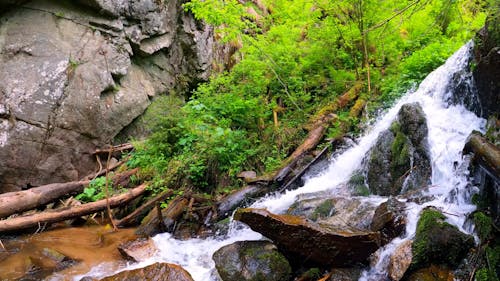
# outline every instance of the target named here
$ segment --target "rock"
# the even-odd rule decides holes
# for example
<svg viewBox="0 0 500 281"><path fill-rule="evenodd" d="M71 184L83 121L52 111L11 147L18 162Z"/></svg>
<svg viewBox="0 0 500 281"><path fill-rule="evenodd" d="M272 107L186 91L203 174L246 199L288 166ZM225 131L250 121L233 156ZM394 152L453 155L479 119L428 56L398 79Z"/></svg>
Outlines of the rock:
<svg viewBox="0 0 500 281"><path fill-rule="evenodd" d="M431 166L428 148L426 119L423 111L420 105L416 103L403 105L398 113L397 118L392 124L390 129L385 131L380 134L375 145L371 150L367 162L367 180L370 190L374 193L380 195L398 195L407 191L427 186L430 182L431 172Z"/></svg>
<svg viewBox="0 0 500 281"><path fill-rule="evenodd" d="M473 75L477 90L477 94L481 108L481 117L486 118L494 114L499 115L500 111L498 104L500 104L500 80L497 78L500 77L500 16L498 12L496 13L491 13L487 18L484 28L477 33L475 40L475 67L473 70Z"/></svg>
<svg viewBox="0 0 500 281"><path fill-rule="evenodd" d="M430 266L431 267L421 269L413 273L407 278L405 278L405 281L451 281L455 280L453 272L448 269L444 267L439 267L434 265Z"/></svg>
<svg viewBox="0 0 500 281"><path fill-rule="evenodd" d="M286 255L300 259L302 263L310 262L321 265L330 266L346 266L361 263L366 263L368 256L377 250L381 244L381 238L379 233L373 232L341 229L337 229L309 221L305 218L291 215L279 215L273 214L264 209L249 209L239 209L235 214L234 219L242 222L248 225L255 231L259 232L263 235L272 240L277 247Z"/></svg>
<svg viewBox="0 0 500 281"><path fill-rule="evenodd" d="M178 265L166 263L156 263L142 268L131 270L123 271L111 276L100 279L100 281L134 281L138 280L145 281L193 281L193 280L190 274L180 266Z"/></svg>
<svg viewBox="0 0 500 281"><path fill-rule="evenodd" d="M52 262L49 262L54 264L55 271L59 271L68 267L72 266L77 263L77 261L69 257L54 249L50 248L43 248L42 251L42 255L50 259L51 261Z"/></svg>
<svg viewBox="0 0 500 281"><path fill-rule="evenodd" d="M375 211L371 224L370 229L373 231L380 231L385 242L386 243L394 238L399 236L406 230L405 204L391 197L385 202L379 205Z"/></svg>
<svg viewBox="0 0 500 281"><path fill-rule="evenodd" d="M298 216L303 216L313 221L339 229L347 228L348 229L354 229L369 230L371 221L377 206L374 202L368 201L364 201L358 198L336 196L336 197L327 198L323 197L300 200L294 203L287 212L288 214Z"/></svg>
<svg viewBox="0 0 500 281"><path fill-rule="evenodd" d="M154 241L150 238L139 238L139 239L126 242L122 243L118 246L118 250L123 257L129 260L136 262L140 262L145 260L155 255L157 251L156 246L155 248Z"/></svg>
<svg viewBox="0 0 500 281"><path fill-rule="evenodd" d="M221 59L225 55L214 51L213 34L212 28L195 21L191 14L184 12L181 1L145 1L129 0L125 1L99 0L61 1L42 0L23 3L26 8L10 6L0 14L0 160L0 193L51 183L77 180L93 172L96 166L95 157L91 152L121 138L125 139L139 131L127 130L138 121L156 94L168 92L183 92L192 88L196 83L209 78L212 62Z"/></svg>
<svg viewBox="0 0 500 281"><path fill-rule="evenodd" d="M433 264L440 264L449 266L453 268L456 267L474 245L474 238L470 235L463 233L456 227L444 221L446 217L435 208L428 208L423 210L417 224L417 228L412 248L413 259L411 265L412 270L423 268Z"/></svg>
<svg viewBox="0 0 500 281"><path fill-rule="evenodd" d="M261 280L272 281L286 281L290 279L291 273L291 268L285 257L277 250L276 246L269 242L265 241L239 241L221 248L212 255L215 262L215 266L220 276L223 281L257 281Z"/></svg>
<svg viewBox="0 0 500 281"><path fill-rule="evenodd" d="M338 269L334 269L330 272L330 276L327 280L329 281L355 281L359 280L361 273L362 270L358 268L336 268Z"/></svg>
<svg viewBox="0 0 500 281"><path fill-rule="evenodd" d="M407 240L398 245L390 257L388 268L388 275L391 280L397 281L401 280L408 269L412 261L412 240Z"/></svg>

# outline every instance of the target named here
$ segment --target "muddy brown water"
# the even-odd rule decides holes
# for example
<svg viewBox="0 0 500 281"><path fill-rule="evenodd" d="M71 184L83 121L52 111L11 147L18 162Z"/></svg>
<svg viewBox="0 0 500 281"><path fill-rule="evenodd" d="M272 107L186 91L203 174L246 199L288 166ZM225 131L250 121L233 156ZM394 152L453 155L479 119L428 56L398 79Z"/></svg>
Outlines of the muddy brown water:
<svg viewBox="0 0 500 281"><path fill-rule="evenodd" d="M70 227L51 230L40 233L20 236L10 239L1 239L4 249L0 243L0 281L15 280L39 280L48 277L57 265L54 261L43 254L47 249L54 250L72 259L78 261L65 269L57 271L57 280L71 280L72 276L87 273L92 267L101 263L108 262L117 268L125 262L116 248L120 243L138 238L134 233L135 229L121 229L114 231L108 226L85 226L81 227Z"/></svg>

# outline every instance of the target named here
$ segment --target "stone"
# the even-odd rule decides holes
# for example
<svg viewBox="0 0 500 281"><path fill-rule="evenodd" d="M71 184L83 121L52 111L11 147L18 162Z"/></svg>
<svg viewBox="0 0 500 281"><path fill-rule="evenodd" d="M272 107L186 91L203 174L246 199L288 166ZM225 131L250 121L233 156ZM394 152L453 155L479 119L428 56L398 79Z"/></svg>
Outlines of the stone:
<svg viewBox="0 0 500 281"><path fill-rule="evenodd" d="M400 236L404 232L406 228L405 203L391 197L385 202L379 205L375 211L371 224L370 229L373 231L380 231L385 242L387 243L394 238Z"/></svg>
<svg viewBox="0 0 500 281"><path fill-rule="evenodd" d="M360 198L356 198L339 196L328 198L322 197L316 198L310 198L296 201L288 210L287 214L298 216L303 216L312 221L330 226L339 229L354 229L369 230L370 226L377 204L370 201L364 201Z"/></svg>
<svg viewBox="0 0 500 281"><path fill-rule="evenodd" d="M380 247L381 243L380 233L374 232L340 228L340 229L322 224L312 222L303 217L288 215L281 215L273 214L264 209L238 209L233 218L248 225L254 230L271 239L278 249L288 257L299 260L303 263L310 263L327 266L347 266L359 263L366 263L368 257Z"/></svg>
<svg viewBox="0 0 500 281"><path fill-rule="evenodd" d="M367 159L367 181L370 189L374 194L386 196L391 195L395 196L408 191L425 187L430 183L431 172L431 168L427 137L428 130L425 115L420 105L416 103L404 104L398 112L397 119L392 124L389 130L383 131L379 136Z"/></svg>
<svg viewBox="0 0 500 281"><path fill-rule="evenodd" d="M390 257L388 267L388 274L389 278L393 281L397 281L401 280L406 272L410 266L412 261L412 240L407 240L402 243L398 245Z"/></svg>
<svg viewBox="0 0 500 281"><path fill-rule="evenodd" d="M106 277L98 280L103 281L168 281L193 281L191 275L184 269L178 265L166 263L156 263L142 268L131 270L123 271L111 276Z"/></svg>
<svg viewBox="0 0 500 281"><path fill-rule="evenodd" d="M123 257L127 259L135 262L139 262L144 261L149 258L155 255L157 251L154 242L151 238L139 238L139 239L126 242L122 243L118 246L118 250Z"/></svg>
<svg viewBox="0 0 500 281"><path fill-rule="evenodd" d="M221 248L212 255L215 262L215 266L220 276L223 281L258 281L262 280L271 281L286 281L290 279L291 273L291 267L286 259L277 249L275 245L267 241L239 241Z"/></svg>
<svg viewBox="0 0 500 281"><path fill-rule="evenodd" d="M237 177L242 179L248 182L248 181L256 178L257 177L257 173L254 171L241 171L237 176Z"/></svg>
<svg viewBox="0 0 500 281"><path fill-rule="evenodd" d="M409 275L405 280L408 281L423 281L421 280L430 281L452 281L457 280L451 270L445 267L441 267L433 265L429 266L431 267L421 269Z"/></svg>
<svg viewBox="0 0 500 281"><path fill-rule="evenodd" d="M134 126L151 103L151 99L161 93L177 92L182 93L191 89L200 81L208 79L213 61L223 60L225 54L213 49L222 47L213 43L213 29L197 21L182 9L182 1L94 0L64 1L41 0L23 3L27 8L8 5L18 1L1 2L4 8L0 16L0 160L0 193L52 183L78 180L93 172L97 165L93 151L117 140L126 140L131 136L138 138L144 136L128 128ZM178 83L181 77L184 83Z"/></svg>
<svg viewBox="0 0 500 281"><path fill-rule="evenodd" d="M356 281L360 279L362 269L358 268L354 268L356 267L352 268L339 268L333 269L330 273L330 277L326 280L331 281Z"/></svg>
<svg viewBox="0 0 500 281"><path fill-rule="evenodd" d="M424 268L432 264L443 265L455 268L467 254L471 248L475 245L473 236L461 232L457 227L445 222L445 216L435 208L430 207L423 210L417 224L417 228L412 248L413 259L411 265L412 270Z"/></svg>

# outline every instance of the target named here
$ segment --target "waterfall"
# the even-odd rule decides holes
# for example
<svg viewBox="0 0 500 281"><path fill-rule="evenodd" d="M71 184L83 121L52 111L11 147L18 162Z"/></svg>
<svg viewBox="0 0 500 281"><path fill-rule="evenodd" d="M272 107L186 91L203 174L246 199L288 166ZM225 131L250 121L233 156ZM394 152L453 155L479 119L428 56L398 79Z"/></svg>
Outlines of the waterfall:
<svg viewBox="0 0 500 281"><path fill-rule="evenodd" d="M419 102L427 117L427 125L429 129L429 140L432 168L432 182L425 195L432 195L434 200L420 204L408 202L406 234L402 237L395 239L380 250L376 264L363 272L360 280L384 280L388 257L397 245L414 236L419 212L427 206L435 206L444 210L448 222L456 226L462 231L470 233L472 229L465 229L464 224L466 216L476 208L470 202L471 187L467 188L467 161L462 159L461 152L467 137L474 130L484 130L485 120L478 117L462 104L452 103L451 83L455 83L458 76L470 80L471 75L457 75L467 69L471 56L472 42L465 45L446 61L446 63L427 76L416 90L405 95L395 105L376 121L370 130L356 141L356 144L331 160L330 165L321 174L305 179L305 185L297 189L280 194L269 195L254 203L251 207L266 208L273 213L282 213L293 203L299 194L324 191L334 194L341 191L339 187L342 183L346 182L354 171L360 168L362 160L376 141L378 135L389 127L404 103ZM262 239L261 235L238 222L231 222L229 234L223 236L204 239L177 240L168 233L156 235L153 239L159 251L157 255L149 260L141 263L130 265L127 269L143 267L155 262L168 262L181 265L198 281L215 280L213 276L214 264L211 257L216 250L223 246L237 241ZM102 276L105 265L92 269L86 276ZM371 196L364 200L380 202L388 199L380 196ZM469 81L466 85L473 85Z"/></svg>

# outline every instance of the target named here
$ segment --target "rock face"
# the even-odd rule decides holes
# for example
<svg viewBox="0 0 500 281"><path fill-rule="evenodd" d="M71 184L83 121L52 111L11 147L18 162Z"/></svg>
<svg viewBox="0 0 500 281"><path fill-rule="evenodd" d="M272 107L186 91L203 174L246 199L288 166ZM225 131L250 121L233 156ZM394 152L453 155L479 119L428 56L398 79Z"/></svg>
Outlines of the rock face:
<svg viewBox="0 0 500 281"><path fill-rule="evenodd" d="M420 105L416 103L403 105L397 115L397 120L393 122L390 129L381 133L375 145L371 150L368 161L368 167L367 180L370 190L375 194L387 196L388 195L398 195L409 190L426 186L430 183L431 169L428 147L427 135L428 131L425 115Z"/></svg>
<svg viewBox="0 0 500 281"><path fill-rule="evenodd" d="M372 222L370 227L372 231L380 231L385 244L394 238L401 235L405 231L406 227L405 204L393 198L389 198L387 201L378 206L374 213Z"/></svg>
<svg viewBox="0 0 500 281"><path fill-rule="evenodd" d="M214 59L212 29L197 22L181 8L181 1L100 1L96 0L64 1L23 1L22 6L12 6L0 14L0 160L0 193L49 183L76 180L88 174L95 169L94 156L89 153L109 143L144 112L156 94L174 91L183 91L191 87L198 81L208 78L211 64Z"/></svg>
<svg viewBox="0 0 500 281"><path fill-rule="evenodd" d="M500 113L500 109L498 105L500 104L500 79L497 78L500 77L500 17L499 13L492 13L487 19L484 27L477 35L475 39L475 56L476 66L473 71L473 75L478 93L479 102L481 106L481 116L487 118L491 115Z"/></svg>
<svg viewBox="0 0 500 281"><path fill-rule="evenodd" d="M380 233L356 230L336 229L327 225L323 225L312 222L302 217L290 215L279 215L273 214L264 209L239 209L235 214L234 219L241 221L248 225L255 231L259 232L273 241L276 246L286 255L296 258L298 257L303 264L309 262L321 265L330 266L351 266L358 263L365 263L369 255L376 251L381 245Z"/></svg>
<svg viewBox="0 0 500 281"><path fill-rule="evenodd" d="M265 241L239 241L221 248L214 253L213 258L217 270L223 281L258 281L262 280L271 281L286 281L290 279L291 273L291 268L287 260L282 254L278 252L276 246L269 242Z"/></svg>
<svg viewBox="0 0 500 281"><path fill-rule="evenodd" d="M445 216L437 210L433 208L428 208L423 211L417 224L417 230L412 247L413 261L412 259L411 269L418 269L426 267L432 264L440 264L449 266L454 269L474 245L474 237L463 233L456 227L444 221Z"/></svg>
<svg viewBox="0 0 500 281"><path fill-rule="evenodd" d="M394 251L390 258L388 268L388 275L392 281L397 281L401 280L404 275L411 264L412 260L412 240L407 240L400 244Z"/></svg>
<svg viewBox="0 0 500 281"><path fill-rule="evenodd" d="M133 270L124 271L111 276L99 280L102 281L134 281L138 280L147 281L194 281L188 272L178 265L166 263L156 263L146 267Z"/></svg>

